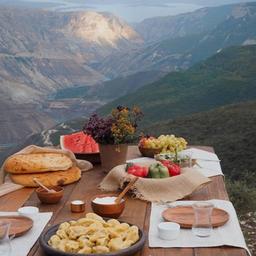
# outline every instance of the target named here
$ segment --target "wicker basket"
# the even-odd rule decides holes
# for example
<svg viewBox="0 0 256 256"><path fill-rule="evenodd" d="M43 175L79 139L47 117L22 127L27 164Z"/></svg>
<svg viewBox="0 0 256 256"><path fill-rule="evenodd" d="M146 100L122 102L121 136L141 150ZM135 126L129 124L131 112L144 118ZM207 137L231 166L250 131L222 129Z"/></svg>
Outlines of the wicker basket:
<svg viewBox="0 0 256 256"><path fill-rule="evenodd" d="M161 149L151 149L140 147L139 146L139 150L142 155L142 156L147 157L154 158L154 155L159 154L161 151Z"/></svg>

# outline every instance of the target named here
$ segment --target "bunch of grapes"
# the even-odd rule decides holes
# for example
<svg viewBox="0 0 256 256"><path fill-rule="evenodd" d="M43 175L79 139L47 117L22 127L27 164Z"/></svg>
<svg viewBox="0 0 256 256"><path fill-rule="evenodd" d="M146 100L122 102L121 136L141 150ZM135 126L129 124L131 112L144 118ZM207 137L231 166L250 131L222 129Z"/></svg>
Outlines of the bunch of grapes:
<svg viewBox="0 0 256 256"><path fill-rule="evenodd" d="M187 144L187 142L184 138L180 137L176 137L173 135L162 135L157 138L152 137L146 138L144 138L141 140L139 145L145 148L154 149L161 149L161 153L175 153L181 151L186 148Z"/></svg>
<svg viewBox="0 0 256 256"><path fill-rule="evenodd" d="M161 145L162 150L161 153L173 153L181 151L185 149L187 145L187 141L184 138L180 137L176 137L173 135L162 135L158 137L159 142Z"/></svg>

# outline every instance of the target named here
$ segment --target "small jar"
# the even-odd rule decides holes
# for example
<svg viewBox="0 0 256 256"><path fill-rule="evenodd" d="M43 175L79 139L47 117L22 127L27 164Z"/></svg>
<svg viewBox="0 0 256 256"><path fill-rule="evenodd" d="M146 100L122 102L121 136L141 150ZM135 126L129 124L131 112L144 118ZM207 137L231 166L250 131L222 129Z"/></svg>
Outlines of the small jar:
<svg viewBox="0 0 256 256"><path fill-rule="evenodd" d="M85 202L81 200L75 200L71 202L71 212L78 213L84 212L85 210Z"/></svg>

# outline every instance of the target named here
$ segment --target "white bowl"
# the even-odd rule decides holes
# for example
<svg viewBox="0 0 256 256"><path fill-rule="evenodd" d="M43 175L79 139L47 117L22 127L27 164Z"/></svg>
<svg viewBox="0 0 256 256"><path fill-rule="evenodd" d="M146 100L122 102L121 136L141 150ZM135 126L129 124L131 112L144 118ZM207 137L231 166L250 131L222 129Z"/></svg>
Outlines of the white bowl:
<svg viewBox="0 0 256 256"><path fill-rule="evenodd" d="M38 213L39 211L40 210L36 207L30 206L25 206L27 207L22 207L18 209L18 213L21 215L30 217Z"/></svg>
<svg viewBox="0 0 256 256"><path fill-rule="evenodd" d="M176 223L172 222L163 222L158 224L158 233L160 238L164 240L173 240L177 238L179 234L180 230L180 225Z"/></svg>

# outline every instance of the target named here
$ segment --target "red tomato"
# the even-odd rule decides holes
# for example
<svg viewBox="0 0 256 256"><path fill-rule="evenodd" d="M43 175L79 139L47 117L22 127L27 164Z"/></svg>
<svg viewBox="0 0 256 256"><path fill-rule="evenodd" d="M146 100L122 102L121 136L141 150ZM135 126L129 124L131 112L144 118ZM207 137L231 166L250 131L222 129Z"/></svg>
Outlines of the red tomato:
<svg viewBox="0 0 256 256"><path fill-rule="evenodd" d="M127 173L131 174L138 177L146 177L148 173L148 167L144 167L130 163L128 163L126 169Z"/></svg>
<svg viewBox="0 0 256 256"><path fill-rule="evenodd" d="M149 168L147 167L142 167L143 169L143 173L144 177L147 177L148 176Z"/></svg>
<svg viewBox="0 0 256 256"><path fill-rule="evenodd" d="M137 170L134 168L133 167L129 167L127 171L128 173L136 176L135 174L137 173Z"/></svg>
<svg viewBox="0 0 256 256"><path fill-rule="evenodd" d="M160 162L165 166L167 167L169 171L169 175L172 176L176 176L181 174L181 169L179 165L175 164L172 162L168 160L161 160Z"/></svg>

